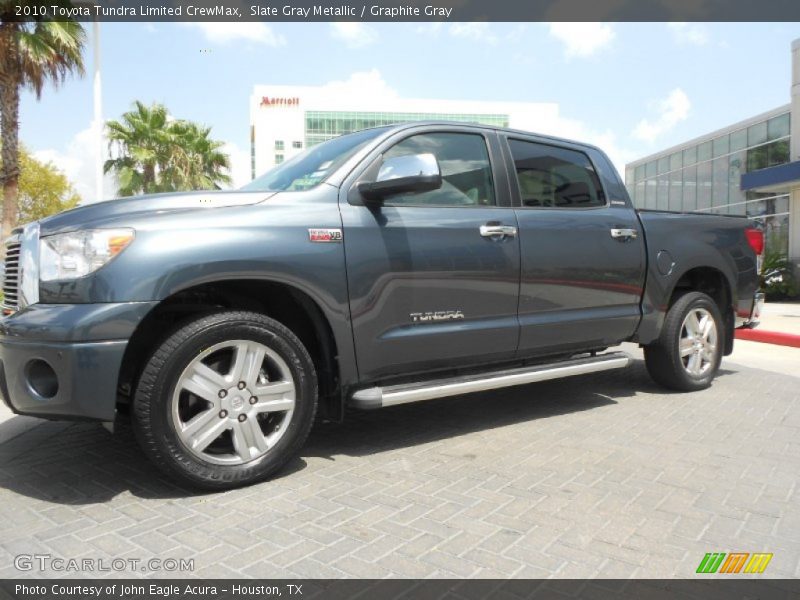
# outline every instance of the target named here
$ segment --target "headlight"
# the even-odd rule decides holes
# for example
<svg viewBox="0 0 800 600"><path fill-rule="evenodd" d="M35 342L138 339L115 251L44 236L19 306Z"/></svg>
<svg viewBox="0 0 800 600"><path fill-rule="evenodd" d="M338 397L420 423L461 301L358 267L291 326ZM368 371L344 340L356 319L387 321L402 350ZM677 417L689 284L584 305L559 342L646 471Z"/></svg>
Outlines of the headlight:
<svg viewBox="0 0 800 600"><path fill-rule="evenodd" d="M79 231L42 238L40 244L40 281L74 279L92 273L110 261L127 247L134 240L134 230L126 228L122 229L103 229Z"/></svg>

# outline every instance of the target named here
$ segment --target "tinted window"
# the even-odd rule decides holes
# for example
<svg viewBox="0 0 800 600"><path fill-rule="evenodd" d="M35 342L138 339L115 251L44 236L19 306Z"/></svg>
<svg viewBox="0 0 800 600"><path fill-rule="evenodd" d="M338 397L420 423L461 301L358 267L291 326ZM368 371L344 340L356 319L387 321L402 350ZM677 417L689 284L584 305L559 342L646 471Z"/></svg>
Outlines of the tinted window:
<svg viewBox="0 0 800 600"><path fill-rule="evenodd" d="M385 205L476 206L496 205L495 196L488 152L483 136L475 134L449 133L431 133L412 136L400 142L384 153L384 160L391 157L430 153L435 156L439 164L443 181L441 189L420 193L389 196L385 201Z"/></svg>
<svg viewBox="0 0 800 600"><path fill-rule="evenodd" d="M606 202L596 173L588 157L580 152L552 146L517 140L508 140L514 162L520 191L522 206L534 207L581 208L604 206Z"/></svg>

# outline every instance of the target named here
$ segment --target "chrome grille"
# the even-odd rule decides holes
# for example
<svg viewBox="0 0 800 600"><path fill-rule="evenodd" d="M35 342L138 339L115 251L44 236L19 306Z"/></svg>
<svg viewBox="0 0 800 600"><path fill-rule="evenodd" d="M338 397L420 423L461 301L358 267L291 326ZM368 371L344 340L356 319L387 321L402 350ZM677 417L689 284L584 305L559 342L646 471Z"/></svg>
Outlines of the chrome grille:
<svg viewBox="0 0 800 600"><path fill-rule="evenodd" d="M2 311L4 316L11 314L19 309L19 264L21 244L17 241L13 241L7 244L3 284L3 292Z"/></svg>

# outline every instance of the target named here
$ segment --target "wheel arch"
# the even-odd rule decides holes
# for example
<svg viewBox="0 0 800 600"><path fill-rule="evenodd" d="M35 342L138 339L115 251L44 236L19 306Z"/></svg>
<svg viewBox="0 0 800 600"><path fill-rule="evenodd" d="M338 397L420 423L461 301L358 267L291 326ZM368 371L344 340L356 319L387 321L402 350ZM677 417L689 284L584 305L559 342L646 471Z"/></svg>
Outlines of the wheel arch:
<svg viewBox="0 0 800 600"><path fill-rule="evenodd" d="M687 269L677 277L669 292L666 311L672 306L678 297L688 291L698 291L706 294L713 299L719 309L724 321L725 344L724 355L728 355L732 352L735 320L734 315L734 300L733 293L734 287L732 283L722 270L712 266L697 266Z"/></svg>
<svg viewBox="0 0 800 600"><path fill-rule="evenodd" d="M223 310L249 310L264 314L280 322L295 333L311 355L319 380L320 418L338 421L342 419L344 406L340 350L341 346L332 326L320 303L305 291L293 285L273 280L226 279L191 286L171 294L156 305L137 326L127 345L118 379L118 409L125 411L129 405L144 364L156 346L178 327L202 315Z"/></svg>

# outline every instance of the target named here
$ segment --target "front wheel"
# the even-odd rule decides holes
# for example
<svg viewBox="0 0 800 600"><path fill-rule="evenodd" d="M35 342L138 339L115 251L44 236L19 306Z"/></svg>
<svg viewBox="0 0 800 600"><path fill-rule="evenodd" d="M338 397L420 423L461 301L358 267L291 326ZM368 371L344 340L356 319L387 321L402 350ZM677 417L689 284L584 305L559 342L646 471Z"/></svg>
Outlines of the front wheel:
<svg viewBox="0 0 800 600"><path fill-rule="evenodd" d="M656 382L668 388L680 391L693 391L707 388L714 378L720 366L724 344L724 334L723 321L717 305L712 298L702 292L688 292L678 298L670 308L666 316L661 334L656 342L644 347L646 365L649 373Z"/></svg>
<svg viewBox="0 0 800 600"><path fill-rule="evenodd" d="M156 349L143 370L134 399L133 424L138 439L147 456L165 472L193 486L213 490L226 489L263 480L281 467L298 452L310 431L316 409L317 384L313 362L298 338L283 325L263 315L246 312L223 312L199 318L177 330Z"/></svg>

